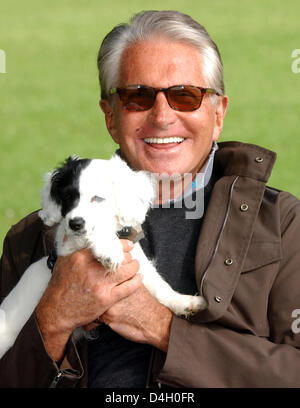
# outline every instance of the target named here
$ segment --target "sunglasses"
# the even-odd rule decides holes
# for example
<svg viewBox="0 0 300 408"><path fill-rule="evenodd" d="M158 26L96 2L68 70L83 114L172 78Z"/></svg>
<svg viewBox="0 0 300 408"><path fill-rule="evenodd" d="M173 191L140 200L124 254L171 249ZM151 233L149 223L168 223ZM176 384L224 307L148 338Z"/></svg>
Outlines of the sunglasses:
<svg viewBox="0 0 300 408"><path fill-rule="evenodd" d="M170 107L175 110L180 111L192 111L200 108L203 98L206 93L220 95L217 91L211 88L206 88L189 85L177 85L166 88L155 88L142 85L132 85L130 86L110 89L109 93L112 95L117 93L125 109L132 111L145 111L151 109L155 103L157 92L163 92Z"/></svg>

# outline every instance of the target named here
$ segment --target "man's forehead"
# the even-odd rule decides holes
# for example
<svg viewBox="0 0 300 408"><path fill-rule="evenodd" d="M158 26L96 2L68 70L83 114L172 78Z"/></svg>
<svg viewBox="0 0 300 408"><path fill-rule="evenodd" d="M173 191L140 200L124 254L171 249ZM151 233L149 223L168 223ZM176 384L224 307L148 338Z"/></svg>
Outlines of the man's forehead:
<svg viewBox="0 0 300 408"><path fill-rule="evenodd" d="M178 42L172 42L163 40L155 41L153 39L132 45L124 51L121 61L120 72L120 86L136 84L141 83L150 86L163 86L165 87L177 84L188 84L203 85L203 58L197 49L192 46Z"/></svg>

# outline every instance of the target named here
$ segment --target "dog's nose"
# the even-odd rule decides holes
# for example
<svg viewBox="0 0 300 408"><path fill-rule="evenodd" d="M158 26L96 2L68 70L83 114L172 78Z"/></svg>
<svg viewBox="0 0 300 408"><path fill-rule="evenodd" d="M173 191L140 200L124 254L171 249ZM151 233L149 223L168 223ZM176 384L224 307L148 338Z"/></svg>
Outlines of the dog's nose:
<svg viewBox="0 0 300 408"><path fill-rule="evenodd" d="M69 227L74 231L78 231L82 229L84 227L85 223L84 219L81 217L76 217L69 220Z"/></svg>

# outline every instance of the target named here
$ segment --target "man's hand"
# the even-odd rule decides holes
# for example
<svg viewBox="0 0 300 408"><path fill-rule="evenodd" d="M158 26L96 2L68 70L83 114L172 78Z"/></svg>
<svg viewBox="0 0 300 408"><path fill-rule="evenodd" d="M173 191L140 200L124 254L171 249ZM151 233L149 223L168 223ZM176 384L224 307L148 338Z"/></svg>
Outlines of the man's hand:
<svg viewBox="0 0 300 408"><path fill-rule="evenodd" d="M112 330L131 341L150 344L163 351L167 352L169 340L170 327L172 318L172 312L167 308L159 303L148 291L142 284L137 290L127 297L122 299L110 307L100 318L104 323L110 326Z"/></svg>
<svg viewBox="0 0 300 408"><path fill-rule="evenodd" d="M59 257L55 265L53 275L45 292L36 309L36 316L48 354L56 361L63 357L66 344L73 330L78 327L86 325L104 313L110 306L133 293L141 284L142 278L138 273L139 265L136 260L132 260L130 252L133 246L129 240L121 240L125 258L121 267L114 273L109 272L95 259L90 251L85 249L65 257Z"/></svg>

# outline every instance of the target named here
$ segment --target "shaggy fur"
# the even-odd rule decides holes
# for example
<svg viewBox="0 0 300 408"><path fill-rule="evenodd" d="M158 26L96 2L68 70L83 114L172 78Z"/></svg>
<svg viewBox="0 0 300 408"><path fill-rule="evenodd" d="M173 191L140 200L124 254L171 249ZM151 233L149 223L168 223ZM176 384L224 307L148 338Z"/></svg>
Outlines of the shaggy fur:
<svg viewBox="0 0 300 408"><path fill-rule="evenodd" d="M58 224L55 243L58 256L65 256L83 248L90 248L95 258L113 273L121 265L124 255L117 233L123 228L129 226L139 230L154 197L155 189L148 174L142 171L136 172L131 170L124 161L115 155L109 160L69 158L63 166L46 175L46 181L42 193L42 209L38 214L47 226ZM51 273L47 265L47 256L30 266L25 272L17 285L4 300L0 307L0 357L11 347L20 331L34 310L47 286ZM156 299L169 308L177 315L188 315L206 308L206 303L202 296L192 296L179 294L170 287L157 272L153 262L146 257L140 245L136 243L132 253L133 258L138 259L143 277L143 284Z"/></svg>

